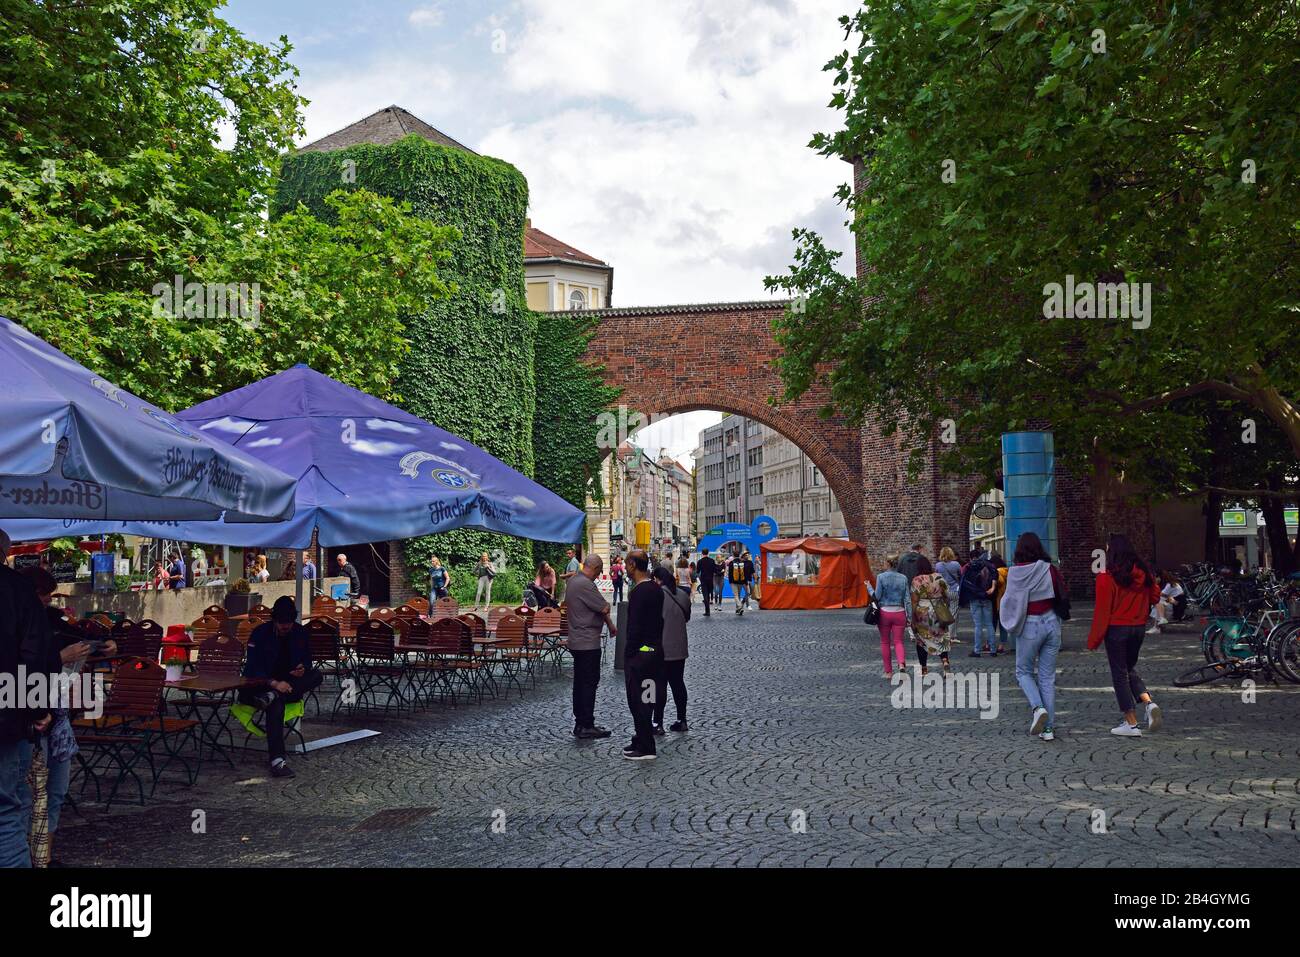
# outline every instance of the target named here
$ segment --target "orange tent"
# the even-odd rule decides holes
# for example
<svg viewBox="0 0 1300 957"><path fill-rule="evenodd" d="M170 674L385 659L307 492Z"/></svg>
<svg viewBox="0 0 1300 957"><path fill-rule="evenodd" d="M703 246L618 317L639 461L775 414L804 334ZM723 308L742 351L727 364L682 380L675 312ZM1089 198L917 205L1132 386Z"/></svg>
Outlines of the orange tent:
<svg viewBox="0 0 1300 957"><path fill-rule="evenodd" d="M852 541L819 537L771 539L761 545L762 557L760 609L827 609L865 607L868 597L865 581L876 582L864 546ZM817 557L819 566L815 575L793 577L782 580L769 579L768 569L773 557L798 552Z"/></svg>

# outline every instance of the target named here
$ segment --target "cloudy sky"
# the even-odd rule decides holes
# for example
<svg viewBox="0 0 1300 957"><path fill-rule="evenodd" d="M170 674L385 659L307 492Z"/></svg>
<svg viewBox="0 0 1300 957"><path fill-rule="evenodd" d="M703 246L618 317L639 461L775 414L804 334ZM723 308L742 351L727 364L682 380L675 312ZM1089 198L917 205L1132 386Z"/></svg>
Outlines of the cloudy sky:
<svg viewBox="0 0 1300 957"><path fill-rule="evenodd" d="M835 128L836 115L825 106L834 89L822 65L844 45L837 18L854 7L848 0L601 0L232 0L223 14L234 26L263 43L288 35L306 106L307 140L317 139L391 103L402 106L468 147L513 162L529 180L533 225L615 266L614 306L764 299L763 276L783 271L791 260L793 226L811 225L840 250L850 248L842 210L832 193L850 175L849 165L806 148L812 133ZM665 443L674 453L691 442L678 438ZM673 432L693 435L693 425Z"/></svg>

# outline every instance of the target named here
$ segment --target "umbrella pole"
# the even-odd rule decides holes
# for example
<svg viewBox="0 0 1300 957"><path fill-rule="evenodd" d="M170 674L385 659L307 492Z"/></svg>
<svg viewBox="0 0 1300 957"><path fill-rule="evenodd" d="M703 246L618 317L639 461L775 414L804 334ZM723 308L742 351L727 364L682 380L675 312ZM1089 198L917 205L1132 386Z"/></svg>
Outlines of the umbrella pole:
<svg viewBox="0 0 1300 957"><path fill-rule="evenodd" d="M307 552L297 552L296 571L296 601L299 619L303 618L304 600L304 585L305 581L303 573L303 566Z"/></svg>

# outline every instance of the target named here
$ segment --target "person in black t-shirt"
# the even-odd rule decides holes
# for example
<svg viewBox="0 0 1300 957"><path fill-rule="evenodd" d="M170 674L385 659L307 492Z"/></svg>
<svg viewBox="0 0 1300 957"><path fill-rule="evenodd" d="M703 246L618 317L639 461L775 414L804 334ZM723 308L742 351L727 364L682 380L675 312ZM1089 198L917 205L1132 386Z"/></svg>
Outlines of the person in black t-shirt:
<svg viewBox="0 0 1300 957"><path fill-rule="evenodd" d="M705 617L710 617L710 607L716 578L720 573L717 563L709 555L709 549L702 549L702 556L696 567L703 596ZM719 591L719 600L721 595Z"/></svg>
<svg viewBox="0 0 1300 957"><path fill-rule="evenodd" d="M630 760L653 760L656 756L652 719L656 691L662 665L663 591L649 576L649 560L645 551L638 549L629 554L627 564L634 585L629 596L627 632L624 659L625 690L635 729L632 741L623 751L623 756Z"/></svg>

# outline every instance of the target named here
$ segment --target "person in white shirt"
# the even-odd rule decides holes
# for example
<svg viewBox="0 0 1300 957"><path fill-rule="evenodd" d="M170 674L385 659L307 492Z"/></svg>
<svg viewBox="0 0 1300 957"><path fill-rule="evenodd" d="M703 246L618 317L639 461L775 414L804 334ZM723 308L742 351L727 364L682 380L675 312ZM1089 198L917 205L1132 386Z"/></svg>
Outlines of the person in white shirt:
<svg viewBox="0 0 1300 957"><path fill-rule="evenodd" d="M1151 617L1153 621L1152 626L1148 629L1147 634L1157 634L1168 624L1171 617L1179 617L1175 612L1186 604L1185 592L1175 575L1167 571L1160 574L1161 589L1159 602L1152 606Z"/></svg>

